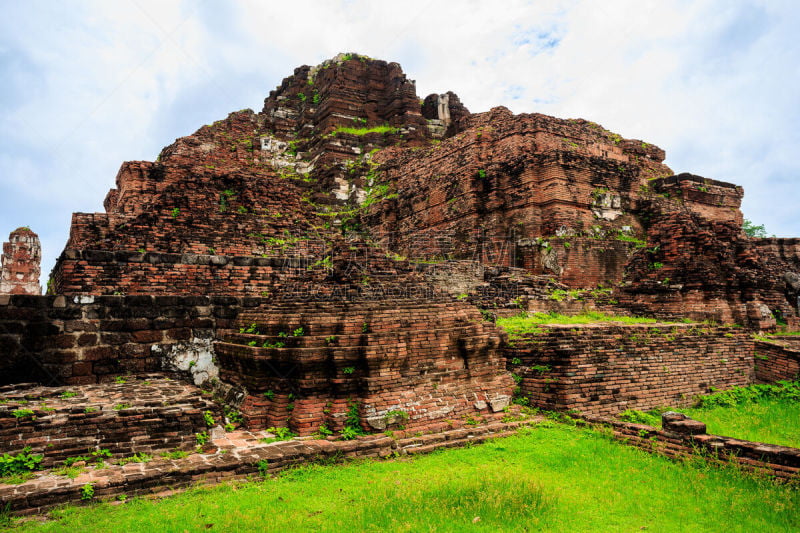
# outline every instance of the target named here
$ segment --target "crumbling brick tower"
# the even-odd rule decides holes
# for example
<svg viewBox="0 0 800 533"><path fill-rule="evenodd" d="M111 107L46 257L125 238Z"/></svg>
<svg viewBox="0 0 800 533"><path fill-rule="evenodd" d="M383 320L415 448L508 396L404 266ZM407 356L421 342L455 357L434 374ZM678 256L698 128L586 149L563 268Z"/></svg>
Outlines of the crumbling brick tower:
<svg viewBox="0 0 800 533"><path fill-rule="evenodd" d="M3 243L3 253L0 260L0 294L22 294L37 295L41 294L41 288L39 284L41 255L41 248L38 235L25 226L12 231L7 242Z"/></svg>

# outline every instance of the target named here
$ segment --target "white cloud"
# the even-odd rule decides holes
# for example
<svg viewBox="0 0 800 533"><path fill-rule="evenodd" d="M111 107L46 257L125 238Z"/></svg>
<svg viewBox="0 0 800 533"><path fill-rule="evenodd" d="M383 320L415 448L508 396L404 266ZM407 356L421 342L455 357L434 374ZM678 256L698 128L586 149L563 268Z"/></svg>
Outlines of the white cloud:
<svg viewBox="0 0 800 533"><path fill-rule="evenodd" d="M66 240L69 211L98 210L122 160L153 159L163 145L243 106L260 110L263 98L300 64L314 64L347 50L401 63L421 95L453 89L473 112L503 104L515 111L589 118L627 137L641 138L667 149L667 162L677 171L688 171L746 186L745 215L781 235L800 235L800 222L794 214L797 196L798 144L796 96L800 87L800 42L795 38L800 12L791 2L699 1L656 2L575 0L570 2L446 2L442 0L413 0L401 3L377 0L269 2L194 2L133 0L125 2L87 2L69 5L29 2L6 6L7 15L0 24L0 64L5 80L0 127L0 234L27 223L46 238L45 271Z"/></svg>

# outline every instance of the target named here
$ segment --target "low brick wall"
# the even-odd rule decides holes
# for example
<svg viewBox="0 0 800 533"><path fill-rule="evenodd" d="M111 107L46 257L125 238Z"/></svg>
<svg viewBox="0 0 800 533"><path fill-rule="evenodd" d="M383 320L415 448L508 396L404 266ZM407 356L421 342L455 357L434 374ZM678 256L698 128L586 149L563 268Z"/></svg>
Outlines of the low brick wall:
<svg viewBox="0 0 800 533"><path fill-rule="evenodd" d="M728 437L706 434L706 425L700 421L691 420L679 413L663 413L663 425L661 429L646 425L623 422L609 418L587 415L579 417L593 424L606 426L612 429L614 437L628 445L634 446L646 451L677 459L692 457L704 457L711 461L730 462L738 465L746 471L773 476L779 479L797 481L800 477L800 449L795 448L741 440Z"/></svg>
<svg viewBox="0 0 800 533"><path fill-rule="evenodd" d="M0 451L14 455L29 447L31 453L43 455L42 466L46 468L71 457L86 456L99 449L106 449L116 458L132 455L137 452L151 454L160 451L176 449L191 450L196 446L196 434L209 430L203 414L208 410L218 424L223 419L220 407L195 387L158 375L131 377L125 382L75 387L7 386L0 389Z"/></svg>
<svg viewBox="0 0 800 533"><path fill-rule="evenodd" d="M252 308L267 302L265 298L182 296L0 296L0 385L17 383L36 382L48 385L63 384L87 384L108 381L118 374L161 371L163 354L171 346L199 339L210 339L217 328L230 328L242 309Z"/></svg>
<svg viewBox="0 0 800 533"><path fill-rule="evenodd" d="M284 301L260 298L151 296L83 296L27 297L0 297L0 344L6 349L0 353L0 385L34 381L47 385L109 383L121 375L179 369L199 384L217 377L235 388L228 401L240 407L248 427L288 426L302 435L313 433L324 423L329 429L340 430L354 402L365 428L384 429L387 424L423 426L433 420L484 416L502 410L510 401L513 386L500 349L502 332L484 320L476 307L451 298L338 301ZM261 334L240 334L239 327L257 323Z"/></svg>
<svg viewBox="0 0 800 533"><path fill-rule="evenodd" d="M756 379L761 382L772 383L782 380L800 380L800 345L796 345L800 338L794 337L783 345L780 338L775 338L775 342L755 341L754 345L755 353L755 365Z"/></svg>
<svg viewBox="0 0 800 533"><path fill-rule="evenodd" d="M683 324L645 324L627 325L591 324L587 325L544 325L539 332L513 342L505 351L510 370L518 376L520 394L528 397L533 405L554 410L576 410L583 413L612 414L628 409L647 409L659 406L684 404L696 395L710 392L712 388L725 389L751 384L754 378L752 340L742 329Z"/></svg>

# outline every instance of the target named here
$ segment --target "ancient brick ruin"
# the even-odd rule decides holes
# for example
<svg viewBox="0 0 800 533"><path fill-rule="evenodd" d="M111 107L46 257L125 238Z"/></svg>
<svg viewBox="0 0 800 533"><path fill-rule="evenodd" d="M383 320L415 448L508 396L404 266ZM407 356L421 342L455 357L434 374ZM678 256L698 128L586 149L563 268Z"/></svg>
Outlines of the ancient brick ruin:
<svg viewBox="0 0 800 533"><path fill-rule="evenodd" d="M22 227L13 231L9 237L9 241L3 244L3 252L0 258L0 294L24 294L37 295L41 294L41 288L39 283L41 255L41 247L38 236L27 227Z"/></svg>
<svg viewBox="0 0 800 533"><path fill-rule="evenodd" d="M427 450L511 431L512 395L525 396L533 405L595 416L682 402L712 389L799 377L797 346L753 340L749 331L799 326L800 239L753 239L742 232L742 187L689 174L674 175L657 145L622 137L591 121L512 113L503 107L471 114L453 91L421 98L398 64L343 53L315 67L301 66L266 97L262 111L240 110L163 148L156 161L123 162L100 213L74 213L68 241L51 274L48 296L38 296L38 238L24 227L4 247L0 310L0 449L15 454L36 436L49 465L82 448L106 448L115 456L189 449L196 436L210 431L208 450L227 449L222 424L236 425L229 456L211 455L161 465L181 487L212 471L218 480L253 473L255 460L270 458L278 469L316 453L378 456ZM524 310L574 313L585 309L719 323L548 327L512 342L490 319ZM134 476L125 471L86 477L107 492L144 492L158 485L158 474L143 465ZM59 498L27 484L8 498L18 510L44 509L79 493L74 483ZM267 427L318 438L309 445L291 444L277 450L257 441ZM333 441L344 432L388 432L399 441L373 435L353 442Z"/></svg>

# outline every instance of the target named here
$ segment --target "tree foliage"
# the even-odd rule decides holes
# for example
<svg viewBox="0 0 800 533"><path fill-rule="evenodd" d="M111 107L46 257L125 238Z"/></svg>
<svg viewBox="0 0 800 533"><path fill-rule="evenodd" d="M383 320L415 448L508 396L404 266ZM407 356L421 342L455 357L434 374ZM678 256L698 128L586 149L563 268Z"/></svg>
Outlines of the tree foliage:
<svg viewBox="0 0 800 533"><path fill-rule="evenodd" d="M745 218L744 220L742 228L746 235L750 237L763 238L767 237L767 233L764 225L756 225L751 221Z"/></svg>

